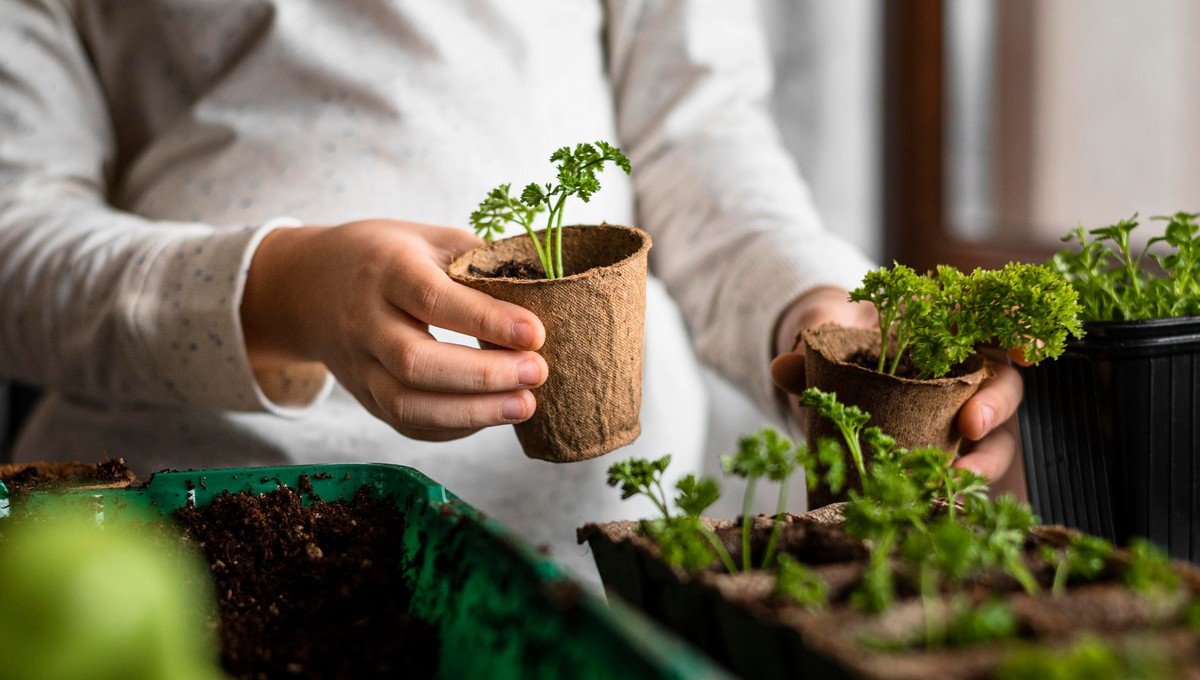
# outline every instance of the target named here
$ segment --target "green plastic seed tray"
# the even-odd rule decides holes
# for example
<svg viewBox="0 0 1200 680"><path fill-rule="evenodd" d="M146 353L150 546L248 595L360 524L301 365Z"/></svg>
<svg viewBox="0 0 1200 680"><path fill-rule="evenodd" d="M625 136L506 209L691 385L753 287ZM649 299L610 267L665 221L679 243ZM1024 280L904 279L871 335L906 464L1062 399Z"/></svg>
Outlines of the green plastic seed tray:
<svg viewBox="0 0 1200 680"><path fill-rule="evenodd" d="M315 494L325 501L348 500L365 484L380 497L393 496L405 518L403 572L414 593L412 614L438 627L443 642L438 673L443 678L713 679L731 677L707 658L618 601L607 603L579 587L562 569L416 469L382 463L227 469L157 473L142 487L122 489L82 489L34 493L11 500L35 514L54 512L55 503L93 503L98 522L121 521L122 515L144 519L147 509L167 514L190 504L203 507L224 491L266 493L282 485L296 488L302 476L308 477ZM7 493L0 485L0 518L9 512Z"/></svg>

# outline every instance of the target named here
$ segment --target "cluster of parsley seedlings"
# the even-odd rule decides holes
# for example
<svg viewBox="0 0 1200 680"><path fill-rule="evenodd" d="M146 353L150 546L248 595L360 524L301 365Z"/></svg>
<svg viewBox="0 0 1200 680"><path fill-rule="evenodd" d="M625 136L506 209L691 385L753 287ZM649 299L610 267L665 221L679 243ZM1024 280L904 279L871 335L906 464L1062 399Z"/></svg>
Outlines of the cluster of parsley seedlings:
<svg viewBox="0 0 1200 680"><path fill-rule="evenodd" d="M1075 242L1080 249L1065 249L1057 253L1050 264L1067 279L1079 293L1083 308L1083 319L1090 321L1137 320L1200 315L1200 234L1199 213L1177 212L1173 215L1151 217L1152 221L1165 222L1162 234L1148 239L1144 246L1136 251L1131 242L1132 233L1139 225L1136 214L1113 225L1087 231L1080 225L1063 237L1064 242Z"/></svg>
<svg viewBox="0 0 1200 680"><path fill-rule="evenodd" d="M829 605L826 584L814 570L775 548L780 531L785 526L788 479L803 468L810 488L820 481L839 491L846 481L844 446L861 475L862 489L852 489L843 510L845 532L867 548L866 564L848 599L850 605L872 615L887 612L903 592L915 592L921 599L925 626L919 635L905 640L860 638L860 645L880 649L956 646L1018 636L1017 616L1005 601L996 597L980 604L966 597L967 581L988 574L1004 574L1028 594L1062 595L1068 583L1086 583L1114 573L1127 587L1151 597L1177 594L1182 584L1164 551L1143 540L1132 541L1126 558L1116 559L1113 546L1101 538L1076 533L1064 547L1043 546L1039 555L1054 574L1048 584L1037 580L1023 559L1032 544L1029 535L1037 520L1029 506L1009 494L990 499L985 478L951 466L952 457L935 448L903 449L877 427L866 427L870 415L836 400L836 395L809 388L800 401L837 424L845 441L823 440L815 452L767 428L740 440L737 452L722 459L725 472L746 480L740 555L731 553L701 516L721 496L717 480L690 474L676 483L674 497L668 495L662 478L671 456L650 460L634 458L613 464L608 471L608 485L621 488L622 499L644 494L656 505L660 516L640 522L640 531L659 546L662 560L691 572L710 569L732 573L759 568L776 572L773 596L817 612ZM758 564L751 563L749 501L760 481L779 484L779 501L767 547ZM1200 624L1200 603L1188 608L1188 618Z"/></svg>
<svg viewBox="0 0 1200 680"><path fill-rule="evenodd" d="M866 274L860 287L850 292L850 300L869 302L877 309L881 336L877 371L895 376L903 358L910 358L918 379L942 377L975 353L979 344L993 342L1006 350L1020 350L1029 364L1062 354L1068 335L1082 337L1077 292L1060 273L1045 265L1010 263L998 270L976 269L968 274L949 266L939 266L936 270L922 274L896 262L891 268L881 268Z"/></svg>

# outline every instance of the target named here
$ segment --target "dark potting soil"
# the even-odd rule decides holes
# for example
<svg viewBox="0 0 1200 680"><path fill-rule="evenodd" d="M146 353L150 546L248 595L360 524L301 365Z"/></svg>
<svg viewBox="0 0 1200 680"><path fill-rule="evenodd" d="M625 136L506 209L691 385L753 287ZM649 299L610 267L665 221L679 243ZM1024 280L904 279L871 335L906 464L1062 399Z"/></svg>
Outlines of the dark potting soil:
<svg viewBox="0 0 1200 680"><path fill-rule="evenodd" d="M471 264L468 269L470 275L486 278L508 278L536 280L545 278L543 267L528 261L505 260L490 271Z"/></svg>
<svg viewBox="0 0 1200 680"><path fill-rule="evenodd" d="M877 371L879 358L878 352L864 351L858 351L847 358L848 362L872 371ZM895 373L896 377L915 380L919 379L919 373L913 364L910 357L905 353L898 365ZM960 363L952 368L944 377L952 378L961 376L971 372L972 368L968 363Z"/></svg>
<svg viewBox="0 0 1200 680"><path fill-rule="evenodd" d="M97 463L50 463L6 464L0 465L0 479L14 495L69 486L73 487L118 485L135 482L136 478L122 457Z"/></svg>
<svg viewBox="0 0 1200 680"><path fill-rule="evenodd" d="M226 671L236 678L430 678L436 673L440 644L437 628L408 614L412 594L402 581L401 556L404 519L391 499L375 499L366 486L349 501L315 501L304 507L301 494L313 495L311 485L303 478L299 491L284 487L259 495L222 493L209 506L180 509L173 514L188 539L202 551L209 563L217 594L222 662Z"/></svg>
<svg viewBox="0 0 1200 680"><path fill-rule="evenodd" d="M847 358L848 362L869 370L874 371L878 369L879 356L878 352L860 351L853 354ZM895 373L896 377L915 379L917 373L910 359L906 353L902 358Z"/></svg>

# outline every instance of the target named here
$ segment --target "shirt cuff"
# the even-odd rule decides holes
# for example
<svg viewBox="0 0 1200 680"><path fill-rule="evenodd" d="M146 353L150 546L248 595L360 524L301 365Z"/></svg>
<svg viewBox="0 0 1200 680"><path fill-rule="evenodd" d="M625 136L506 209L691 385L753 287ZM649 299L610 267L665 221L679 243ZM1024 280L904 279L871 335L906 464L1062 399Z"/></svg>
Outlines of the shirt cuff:
<svg viewBox="0 0 1200 680"><path fill-rule="evenodd" d="M265 411L288 417L299 417L326 398L335 382L329 371L302 370L278 372L268 384L271 393L300 397L287 400L287 406L272 400L257 380L249 362L240 316L240 307L250 263L259 244L272 230L301 225L296 219L280 217L258 226L219 228L203 234L193 234L169 241L142 267L137 303L132 308L130 323L150 363L154 386L169 400L195 407L241 411Z"/></svg>

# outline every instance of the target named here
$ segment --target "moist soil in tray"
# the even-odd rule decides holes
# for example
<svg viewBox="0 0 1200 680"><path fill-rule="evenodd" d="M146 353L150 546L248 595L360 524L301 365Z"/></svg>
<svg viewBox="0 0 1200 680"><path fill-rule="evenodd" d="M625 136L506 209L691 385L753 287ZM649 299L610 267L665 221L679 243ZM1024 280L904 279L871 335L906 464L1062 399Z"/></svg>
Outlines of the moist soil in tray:
<svg viewBox="0 0 1200 680"><path fill-rule="evenodd" d="M207 557L212 577L196 585L213 592L211 624L221 639L224 670L237 678L348 678L403 677L613 680L717 680L729 677L706 657L619 603L608 605L588 593L545 556L417 470L396 465L340 464L160 472L147 481L115 487L65 483L47 491L26 492L5 479L9 494L0 491L0 543L8 521L40 522L54 515L80 513L102 525L144 524L161 550L184 550L188 542Z"/></svg>
<svg viewBox="0 0 1200 680"><path fill-rule="evenodd" d="M883 614L868 614L848 604L849 595L859 582L868 554L860 542L844 533L838 505L799 515L788 515L778 548L814 569L827 584L830 605L817 612L773 598L774 572L756 570L731 575L716 569L690 573L661 561L658 545L640 533L638 522L591 523L580 530L579 539L589 543L607 588L659 620L740 675L757 680L773 678L976 679L992 677L1009 653L1035 645L1066 649L1083 636L1096 636L1116 651L1149 652L1170 660L1174 677L1200 678L1200 636L1185 623L1186 608L1200 590L1200 570L1180 561L1171 565L1182 578L1181 588L1169 598L1150 598L1124 587L1118 575L1129 554L1118 549L1099 578L1091 583L1069 583L1066 592L1056 597L1049 592L1055 569L1040 556L1042 546L1065 547L1072 533L1060 527L1036 527L1028 534L1023 561L1042 587L1039 593L1029 596L1010 575L988 571L967 582L961 593L973 607L998 596L1012 608L1018 622L1017 638L966 645L928 648L919 643L903 649L886 649L886 642L919 639L926 619L913 579L897 563L898 602ZM721 520L707 520L737 561L740 557L740 524ZM760 515L754 526L752 549L758 556L774 521Z"/></svg>
<svg viewBox="0 0 1200 680"><path fill-rule="evenodd" d="M302 477L297 490L282 486L266 494L224 493L204 507L184 507L172 513L188 541L204 553L210 567L218 602L222 665L233 677L250 679L278 677L314 678L435 677L440 644L436 628L408 614L412 594L402 582L401 543L395 538L404 534L404 521L393 500L375 498L365 486L351 500L326 502L315 497L305 506L302 497L313 493L307 477Z"/></svg>
<svg viewBox="0 0 1200 680"><path fill-rule="evenodd" d="M94 463L66 462L62 463L0 464L0 480L14 496L65 487L80 487L113 488L127 486L137 479L121 457Z"/></svg>
<svg viewBox="0 0 1200 680"><path fill-rule="evenodd" d="M376 497L366 485L350 498L326 502L317 496L308 477L301 475L295 489L281 485L268 493L222 492L202 507L181 507L170 514L175 523L146 522L147 532L166 550L194 549L205 557L212 581L193 585L214 592L217 606L212 619L219 636L222 667L232 678L431 678L436 676L441 643L437 628L408 614L413 592L403 583L402 545L405 523L393 497ZM0 476L13 498L63 489L128 487L136 480L121 459L94 464L73 463L2 466ZM26 514L18 504L17 516Z"/></svg>

